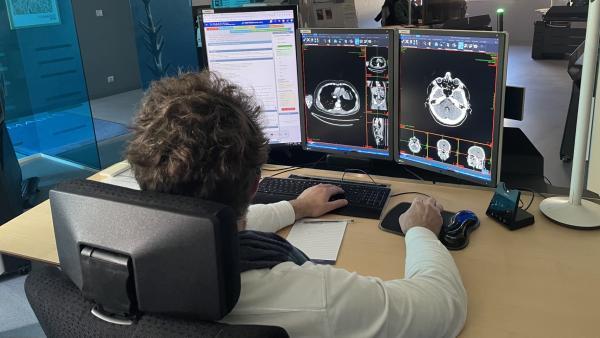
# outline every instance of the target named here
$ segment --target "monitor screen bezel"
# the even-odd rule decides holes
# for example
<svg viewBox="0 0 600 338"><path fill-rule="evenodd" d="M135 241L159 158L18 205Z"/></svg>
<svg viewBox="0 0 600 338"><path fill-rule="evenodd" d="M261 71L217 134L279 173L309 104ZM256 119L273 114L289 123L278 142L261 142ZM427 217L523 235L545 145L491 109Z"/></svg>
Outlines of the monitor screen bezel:
<svg viewBox="0 0 600 338"><path fill-rule="evenodd" d="M394 145L391 143L394 142L395 136L394 125L395 127L395 95L388 95L388 107L392 107L389 111L389 119L388 142L389 146L388 153L386 157L354 151L345 151L329 149L319 149L309 148L306 133L306 107L304 97L304 78L303 74L302 41L302 34L369 34L378 34L387 33L389 38L388 59L388 72L389 92L395 93L395 67L396 65L394 53L395 49L395 30L382 28L378 29L344 28L303 28L298 30L297 35L297 56L300 63L298 68L299 90L299 94L301 105L300 113L301 123L301 137L303 150L335 155L339 155L350 158L361 159L377 159L385 161L394 161Z"/></svg>
<svg viewBox="0 0 600 338"><path fill-rule="evenodd" d="M272 5L270 6L258 6L238 7L216 8L209 8L202 10L202 15L209 14L241 13L277 11L284 11L289 10L293 11L294 21L294 33L297 37L299 27L298 6L296 5ZM206 44L205 27L205 21L203 17L201 29L202 47L202 52L204 59L206 62L206 69L210 71L210 66L208 56L208 52ZM301 145L302 141L302 135L299 142L283 142L269 143L270 148ZM301 119L303 103L303 98L299 96L299 98L300 129L302 130L302 123ZM299 67L297 67L297 72L300 73ZM299 63L298 57L296 60L297 64ZM295 49L299 49L297 45ZM296 50L296 57L298 54Z"/></svg>
<svg viewBox="0 0 600 338"><path fill-rule="evenodd" d="M476 37L487 38L499 38L498 64L499 70L496 85L494 131L493 140L496 145L492 150L492 159L491 178L489 181L480 179L467 175L448 170L438 168L412 161L400 158L399 140L401 116L400 112L401 104L399 91L394 92L394 101L395 105L394 110L396 124L394 130L394 161L399 164L405 165L409 165L437 173L490 187L496 187L500 179L503 136L504 107L508 53L508 33L502 32L451 30L411 29L395 29L395 39L396 44L395 53L396 66L398 71L395 74L395 83L400 85L400 62L401 36L406 34L413 35L454 36Z"/></svg>

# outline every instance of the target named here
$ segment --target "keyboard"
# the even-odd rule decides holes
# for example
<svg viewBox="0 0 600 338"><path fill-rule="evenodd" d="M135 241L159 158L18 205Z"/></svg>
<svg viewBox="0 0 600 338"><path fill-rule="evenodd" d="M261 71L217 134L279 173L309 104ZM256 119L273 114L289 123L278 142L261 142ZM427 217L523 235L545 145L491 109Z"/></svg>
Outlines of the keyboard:
<svg viewBox="0 0 600 338"><path fill-rule="evenodd" d="M344 198L348 200L349 204L345 207L332 211L335 214L357 217L375 219L379 219L389 197L391 190L388 186L344 181L315 178L309 178L298 176L290 176L290 178L276 178L268 177L261 179L255 199L253 201L254 204L263 204L274 203L285 200L293 200L306 189L319 184L331 184L341 187L344 191L344 195L336 195L331 199L339 199Z"/></svg>

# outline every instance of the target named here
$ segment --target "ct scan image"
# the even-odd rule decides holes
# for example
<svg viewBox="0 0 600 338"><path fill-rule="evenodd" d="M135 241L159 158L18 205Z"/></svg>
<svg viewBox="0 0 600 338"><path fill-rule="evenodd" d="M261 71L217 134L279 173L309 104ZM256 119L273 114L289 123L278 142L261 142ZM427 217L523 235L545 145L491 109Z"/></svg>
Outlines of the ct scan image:
<svg viewBox="0 0 600 338"><path fill-rule="evenodd" d="M367 90L365 78L365 54L360 48L348 47L311 47L304 48L303 54L304 72L304 84L306 111L306 125L307 138L321 142L354 146L365 146L366 117L366 99L365 94Z"/></svg>
<svg viewBox="0 0 600 338"><path fill-rule="evenodd" d="M387 116L383 115L376 115L372 114L374 115L369 115L369 120L368 125L371 126L367 129L371 132L369 132L369 139L368 144L374 148L381 149L388 149L389 145L389 121Z"/></svg>
<svg viewBox="0 0 600 338"><path fill-rule="evenodd" d="M428 131L432 133L488 144L493 140L493 116L496 68L489 65L494 61L488 53L452 52L430 49L406 49L401 55L401 89L398 89L401 96L400 105L400 124L411 126L415 129Z"/></svg>
<svg viewBox="0 0 600 338"><path fill-rule="evenodd" d="M378 149L389 149L389 90L387 48L332 46L308 46L303 49L304 91L306 135L310 141L361 147L370 147Z"/></svg>
<svg viewBox="0 0 600 338"><path fill-rule="evenodd" d="M458 164L458 157L457 153L458 147L458 140L448 137L440 135L429 134L429 145L430 143L429 157L435 160L449 164L453 164L454 165Z"/></svg>
<svg viewBox="0 0 600 338"><path fill-rule="evenodd" d="M368 104L371 111L379 111L388 112L388 107L387 103L388 101L388 81L374 80L370 80L366 82L369 89Z"/></svg>
<svg viewBox="0 0 600 338"><path fill-rule="evenodd" d="M372 47L365 47L366 55L366 60L365 67L368 77L378 77L387 79L389 71L388 52L388 48Z"/></svg>
<svg viewBox="0 0 600 338"><path fill-rule="evenodd" d="M491 166L491 148L487 146L470 142L461 141L460 148L459 161L459 165L472 170L478 171L484 173L489 173Z"/></svg>
<svg viewBox="0 0 600 338"><path fill-rule="evenodd" d="M427 157L428 136L426 132L413 131L409 132L407 131L400 140L400 151L407 154L412 155L423 157Z"/></svg>

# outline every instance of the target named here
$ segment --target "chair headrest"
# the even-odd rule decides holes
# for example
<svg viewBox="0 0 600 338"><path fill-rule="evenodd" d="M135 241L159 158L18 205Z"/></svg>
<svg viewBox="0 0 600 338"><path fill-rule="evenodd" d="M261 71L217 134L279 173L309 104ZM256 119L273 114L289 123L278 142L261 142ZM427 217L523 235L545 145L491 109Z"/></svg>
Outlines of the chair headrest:
<svg viewBox="0 0 600 338"><path fill-rule="evenodd" d="M190 316L204 320L217 320L229 313L238 300L240 289L240 280L237 229L237 220L231 208L215 203L194 198L151 192L138 191L86 180L80 180L61 184L50 192L50 201L60 264L67 276L82 290L84 297L96 303L109 313L126 316L141 312Z"/></svg>

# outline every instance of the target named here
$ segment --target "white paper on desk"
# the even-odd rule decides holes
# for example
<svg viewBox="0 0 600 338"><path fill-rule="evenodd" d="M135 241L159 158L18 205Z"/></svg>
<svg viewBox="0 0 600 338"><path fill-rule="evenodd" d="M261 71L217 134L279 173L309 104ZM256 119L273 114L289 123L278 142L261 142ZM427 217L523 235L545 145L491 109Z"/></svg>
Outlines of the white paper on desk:
<svg viewBox="0 0 600 338"><path fill-rule="evenodd" d="M133 176L126 174L131 171L127 171L123 173L113 177L110 177L102 181L102 183L105 183L118 186L132 189L136 190L140 190L139 184L137 182Z"/></svg>
<svg viewBox="0 0 600 338"><path fill-rule="evenodd" d="M332 221L322 222L304 223L299 220L292 228L287 238L290 243L305 253L313 262L320 263L333 264L336 262L339 251L344 235L347 224L347 221L330 222Z"/></svg>

